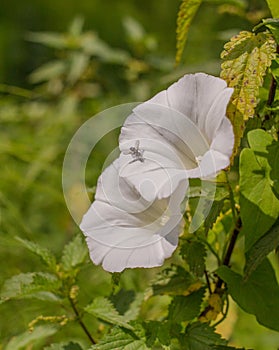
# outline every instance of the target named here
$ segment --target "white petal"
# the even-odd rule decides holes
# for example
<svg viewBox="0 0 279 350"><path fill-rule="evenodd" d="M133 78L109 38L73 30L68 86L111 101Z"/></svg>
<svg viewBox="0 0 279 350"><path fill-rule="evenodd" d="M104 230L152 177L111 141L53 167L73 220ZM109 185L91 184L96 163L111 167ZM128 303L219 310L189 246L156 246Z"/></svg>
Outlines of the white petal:
<svg viewBox="0 0 279 350"><path fill-rule="evenodd" d="M171 222L172 225L170 233L164 237L159 234L150 235L150 232L143 229L136 229L132 232L126 228L120 228L116 227L114 231L102 231L102 234L109 242L100 241L90 236L87 237L87 243L89 247L91 259L97 264L102 263L103 268L110 272L119 272L126 268L144 267L146 268L158 266L162 265L165 259L171 256L173 252L176 248L178 243L178 237L181 231L181 225L177 224L177 221L181 223L181 217L173 218L175 222ZM112 247L110 240L116 241ZM118 239L118 243L115 239L115 235Z"/></svg>
<svg viewBox="0 0 279 350"><path fill-rule="evenodd" d="M211 144L211 149L218 151L230 157L232 153L234 145L234 135L232 125L228 119L224 117L221 124L217 130L216 129L215 135Z"/></svg>
<svg viewBox="0 0 279 350"><path fill-rule="evenodd" d="M222 93L224 89L228 89L225 81L221 79L202 73L195 74L186 75L167 89L167 97L170 107L177 110L186 115L202 130L204 130L205 122L208 112L210 108L220 93Z"/></svg>
<svg viewBox="0 0 279 350"><path fill-rule="evenodd" d="M122 129L120 137L121 163L121 175L137 189L145 199L150 200L156 196L160 198L170 195L181 179L186 179L190 177L200 177L215 176L217 172L229 165L229 160L233 147L234 137L231 124L226 116L226 109L233 90L227 87L225 80L201 73L186 75L167 89L161 92L148 101L137 106L126 120ZM138 141L145 161L133 161L129 149L134 146ZM170 179L175 175L177 181Z"/></svg>
<svg viewBox="0 0 279 350"><path fill-rule="evenodd" d="M120 140L120 149L122 152L120 158L121 168L120 175L126 178L141 194L145 199L151 201L156 197L161 198L168 197L175 189L179 182L183 179L187 181L187 172L184 170L195 168L197 164L196 158L201 155L205 154L209 147L208 143L203 135L197 127L188 117L183 115L179 112L160 105L147 102L136 107L133 114L128 117L121 131ZM129 152L129 149L135 147L136 142L143 156L143 159L135 160Z"/></svg>
<svg viewBox="0 0 279 350"><path fill-rule="evenodd" d="M133 186L132 186L123 178L119 176L119 158L106 169L104 171L98 180L97 188L95 196L95 200L107 203L113 207L114 206L121 210L133 213L141 212L147 208L148 208L149 204L142 198L138 192L132 190ZM114 186L110 185L114 183Z"/></svg>
<svg viewBox="0 0 279 350"><path fill-rule="evenodd" d="M148 101L139 105L134 109L134 113L138 116L140 120L148 124L153 128L157 129L160 134L170 143L176 146L178 142L181 146L184 154L189 156L192 154L195 156L202 154L209 148L209 144L199 128L188 116L187 114L183 114L176 110L168 107L155 104Z"/></svg>
<svg viewBox="0 0 279 350"><path fill-rule="evenodd" d="M233 92L233 89L229 88L225 88L227 89L222 90L216 98L214 102L211 106L206 116L205 122L203 126L203 132L207 137L210 141L212 141L217 131L225 118L228 122L228 120L226 117L226 110L230 99Z"/></svg>
<svg viewBox="0 0 279 350"><path fill-rule="evenodd" d="M175 249L177 245L183 219L180 210L180 204L183 199L186 188L186 182L180 182L174 194L169 199L156 200L152 203L148 202L143 199L131 204L130 211L127 204L131 199L138 198L138 193L117 175L119 168L119 160L116 160L112 165L107 168L99 178L96 195L96 199L82 219L80 226L85 235L90 252L90 257L95 264L102 264L107 271L114 272L121 271L125 268L130 267L151 267L161 265L166 258L170 256ZM126 188L122 191L126 195L116 198L117 194L122 193L121 185ZM118 185L120 189L114 191ZM112 193L112 195L104 195Z"/></svg>
<svg viewBox="0 0 279 350"><path fill-rule="evenodd" d="M121 130L119 141L120 150L128 155L130 147L135 146L136 141L139 141L140 147L144 152L148 151L161 154L170 159L180 163L186 163L182 168L192 168L195 164L195 153L199 154L206 151L209 147L203 136L196 127L189 119L182 116L179 112L173 111L163 106L160 106L146 102L134 111L138 114L132 113L126 120ZM196 141L201 138L201 144ZM171 121L172 114L176 115ZM198 144L196 148L192 143ZM192 145L189 148L187 145L188 143Z"/></svg>
<svg viewBox="0 0 279 350"><path fill-rule="evenodd" d="M157 198L160 199L168 197L173 193L181 181L188 184L187 173L185 170L181 169L158 167L152 167L153 163L150 162L150 166L134 162L136 163L128 164L127 167L123 169L127 171L120 172L120 175L126 177L128 181L132 183L146 201L153 201Z"/></svg>
<svg viewBox="0 0 279 350"><path fill-rule="evenodd" d="M230 163L230 157L218 151L216 151L212 149L210 149L202 158L198 167L194 169L188 171L188 177L191 178L202 178L202 179L214 177L221 170L227 167Z"/></svg>

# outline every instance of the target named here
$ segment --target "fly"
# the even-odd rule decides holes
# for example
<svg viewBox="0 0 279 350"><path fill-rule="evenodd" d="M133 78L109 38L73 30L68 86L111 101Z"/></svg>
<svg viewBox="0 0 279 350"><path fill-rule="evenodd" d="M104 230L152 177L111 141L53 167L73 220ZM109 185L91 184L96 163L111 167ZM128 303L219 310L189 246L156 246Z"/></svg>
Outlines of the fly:
<svg viewBox="0 0 279 350"><path fill-rule="evenodd" d="M134 148L133 145L126 154L130 154L132 156L133 160L129 162L129 164L133 163L137 161L144 162L144 160L143 156L144 150L140 149L139 148L139 140L136 140Z"/></svg>

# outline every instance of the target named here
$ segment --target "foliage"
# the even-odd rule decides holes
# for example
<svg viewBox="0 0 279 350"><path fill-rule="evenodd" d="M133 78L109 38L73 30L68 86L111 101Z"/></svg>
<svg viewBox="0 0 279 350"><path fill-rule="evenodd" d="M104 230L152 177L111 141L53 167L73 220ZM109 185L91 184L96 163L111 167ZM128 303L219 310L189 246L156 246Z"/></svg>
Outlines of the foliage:
<svg viewBox="0 0 279 350"><path fill-rule="evenodd" d="M232 38L230 42L225 45L221 57L223 61L222 66L221 77L226 80L229 86L234 88L232 100L227 112L228 118L233 122L235 137L235 153L237 151L244 128L244 124L247 119L254 116L254 110L257 104L257 99L259 90L263 83L263 79L267 69L271 64L272 60L275 59L276 45L274 38L270 34L265 32L256 34L249 32L242 32Z"/></svg>
<svg viewBox="0 0 279 350"><path fill-rule="evenodd" d="M228 335L229 342L220 334L219 322L230 319L230 296L243 311L255 316L258 323L274 331L273 336L278 338L278 313L279 307L278 262L279 170L278 166L279 144L279 59L277 50L279 34L277 1L267 0L273 18L263 18L262 11L253 27L250 8L245 1L209 1L222 20L229 15L244 18L243 28L238 34L228 37L221 56L221 76L235 90L227 112L235 131L235 150L230 169L225 169L213 183L210 179L205 190L203 181L190 182L189 200L186 206L184 231L180 238L178 251L164 267L147 270L141 269L110 275L90 263L86 243L65 208L60 182L60 172L64 153L72 135L87 117L115 103L148 98L157 88L182 74L181 66L173 69L174 58L161 58L155 38L133 18L125 17L123 24L128 46L117 49L92 30L83 30L83 19L76 18L65 33L47 32L28 33L27 37L36 47L47 48L53 58L36 69L29 76L30 89L2 85L0 151L2 163L0 189L2 247L3 271L1 278L1 313L7 321L1 324L1 349L83 350L88 349L171 349L212 350L235 349L234 333ZM207 4L197 0L186 0L180 4L177 22L177 44L176 63L180 62L187 37L191 51L190 24L194 31L210 31L208 27L195 24ZM94 160L89 159L90 170L86 175L89 196L94 195L94 187L105 158L110 152L118 135L110 136L110 140L97 145ZM228 34L226 28L222 26L223 35ZM81 213L87 209L77 205Z"/></svg>
<svg viewBox="0 0 279 350"><path fill-rule="evenodd" d="M181 60L182 53L185 45L190 25L202 1L203 0L183 0L180 6L180 7L177 18L177 46L176 59L176 63L179 63Z"/></svg>

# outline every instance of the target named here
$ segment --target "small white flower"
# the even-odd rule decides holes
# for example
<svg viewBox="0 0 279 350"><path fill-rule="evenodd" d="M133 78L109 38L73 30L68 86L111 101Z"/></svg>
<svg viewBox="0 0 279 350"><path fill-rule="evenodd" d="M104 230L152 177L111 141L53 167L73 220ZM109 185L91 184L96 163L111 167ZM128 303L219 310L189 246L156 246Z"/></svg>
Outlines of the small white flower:
<svg viewBox="0 0 279 350"><path fill-rule="evenodd" d="M186 75L167 89L155 95L152 99L137 106L126 120L122 128L119 141L121 153L120 157L121 171L120 175L128 180L141 194L147 200L159 199L169 197L176 188L181 180L198 177L203 178L214 177L220 170L225 168L229 165L234 143L234 136L231 123L226 116L226 108L234 89L228 88L224 80L202 73ZM138 146L138 157L135 157L135 153L131 153L131 149L136 150L135 145Z"/></svg>
<svg viewBox="0 0 279 350"><path fill-rule="evenodd" d="M85 235L92 261L96 264L101 264L105 270L112 272L119 272L126 268L161 266L165 259L171 256L178 243L178 237L182 229L183 219L180 210L180 205L187 187L186 182L181 182L170 198L166 199L158 199L151 203L142 198L136 190L124 179L119 176L119 159L116 159L99 177L96 191L95 200L83 218L80 227ZM137 155L142 158L142 152Z"/></svg>

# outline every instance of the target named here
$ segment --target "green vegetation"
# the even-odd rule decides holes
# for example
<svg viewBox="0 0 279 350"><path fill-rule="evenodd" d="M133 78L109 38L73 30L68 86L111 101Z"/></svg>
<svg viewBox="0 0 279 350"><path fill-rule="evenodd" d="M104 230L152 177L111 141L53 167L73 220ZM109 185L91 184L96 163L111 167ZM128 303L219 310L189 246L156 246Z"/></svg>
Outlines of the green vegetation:
<svg viewBox="0 0 279 350"><path fill-rule="evenodd" d="M0 69L2 77L0 87L0 158L1 162L0 201L1 264L0 287L0 350L41 349L50 350L185 349L197 350L242 348L260 350L277 350L279 346L278 232L279 228L279 140L279 60L278 56L279 34L279 10L277 0L196 0L172 1L98 0L74 2L45 0L18 3L12 0L1 5L0 46ZM205 199L213 202L204 224L192 233L195 222L191 221L203 188L198 180L192 182L185 218L186 223L177 251L161 268L125 270L122 274L111 274L92 264L84 238L69 213L64 200L61 182L64 155L74 133L86 120L109 107L123 103L146 100L186 73L200 71L220 76L235 90L227 112L234 128L236 143L231 167L218 176L215 196L205 192ZM89 194L93 200L96 183L106 158L117 145L118 130L111 133L97 144L86 168L86 182ZM77 203L80 216L86 211L82 203ZM73 194L80 188L72 188Z"/></svg>

